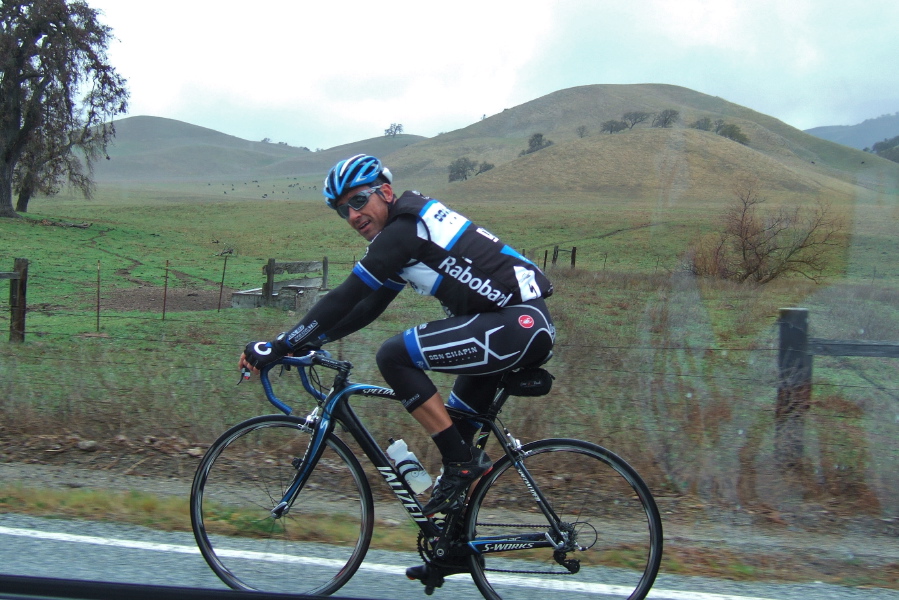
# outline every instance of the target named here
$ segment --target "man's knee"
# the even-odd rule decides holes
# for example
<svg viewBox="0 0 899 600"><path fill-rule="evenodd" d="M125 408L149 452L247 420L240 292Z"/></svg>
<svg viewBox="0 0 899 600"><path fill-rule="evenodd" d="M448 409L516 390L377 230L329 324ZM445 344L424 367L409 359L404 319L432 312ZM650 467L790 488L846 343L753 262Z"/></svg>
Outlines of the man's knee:
<svg viewBox="0 0 899 600"><path fill-rule="evenodd" d="M382 374L388 373L397 367L409 362L404 342L401 335L397 335L385 341L378 350L376 354L376 361L379 369Z"/></svg>

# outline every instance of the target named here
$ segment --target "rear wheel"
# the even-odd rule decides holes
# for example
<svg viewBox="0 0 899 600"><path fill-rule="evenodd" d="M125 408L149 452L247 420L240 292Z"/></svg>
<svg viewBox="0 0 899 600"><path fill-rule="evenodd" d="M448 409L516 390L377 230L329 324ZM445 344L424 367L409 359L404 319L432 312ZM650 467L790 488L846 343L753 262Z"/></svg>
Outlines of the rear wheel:
<svg viewBox="0 0 899 600"><path fill-rule="evenodd" d="M479 483L471 498L465 526L466 539L495 537L496 543L484 547L484 552L470 561L473 579L486 599L533 598L539 589L558 591L587 591L603 598L641 600L646 596L656 577L662 554L662 524L657 507L646 484L625 461L602 447L578 440L548 439L524 445L522 462L560 521L560 527L569 539L567 547L557 552L552 548L520 548L528 544L514 544L515 536L549 533L558 542L527 485L506 456Z"/></svg>
<svg viewBox="0 0 899 600"><path fill-rule="evenodd" d="M323 595L332 594L348 581L359 567L368 549L374 520L372 494L362 468L345 443L333 435L328 438L324 453L291 507L279 517L272 512L296 477L297 466L304 456L311 439L310 433L302 430L300 418L278 415L269 415L251 419L231 428L211 446L199 465L191 491L190 508L193 531L204 558L219 577L233 589Z"/></svg>

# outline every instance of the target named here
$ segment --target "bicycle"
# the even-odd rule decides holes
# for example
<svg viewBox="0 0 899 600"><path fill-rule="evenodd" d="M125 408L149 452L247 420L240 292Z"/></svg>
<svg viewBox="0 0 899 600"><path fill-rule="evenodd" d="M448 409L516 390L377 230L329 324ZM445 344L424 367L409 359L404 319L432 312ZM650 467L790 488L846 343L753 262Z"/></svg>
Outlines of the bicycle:
<svg viewBox="0 0 899 600"><path fill-rule="evenodd" d="M421 503L349 404L351 396L395 398L393 389L349 381L352 365L319 351L300 357L287 357L262 369L260 378L268 401L284 413L253 417L229 429L210 446L197 469L189 499L193 533L204 558L218 577L233 589L329 595L348 582L363 562L373 534L374 508L372 488L356 455L336 433L338 423L357 443L418 528L418 551L426 565L425 592L430 595L450 574L469 573L485 599L534 597L526 586L594 592L613 598L643 599L658 573L662 550L662 522L649 488L632 467L613 453L593 443L571 439L547 439L521 444L497 416L510 395L531 395L520 382L539 370L519 369L504 375L488 413L475 414L448 408L453 419L474 419L482 424L475 443L482 448L491 436L500 443L493 468L474 484L464 505L443 516L424 515ZM268 374L275 365L298 371L304 388L318 404L305 418L291 416L292 408L275 396ZM317 366L337 371L327 393L318 376Z"/></svg>

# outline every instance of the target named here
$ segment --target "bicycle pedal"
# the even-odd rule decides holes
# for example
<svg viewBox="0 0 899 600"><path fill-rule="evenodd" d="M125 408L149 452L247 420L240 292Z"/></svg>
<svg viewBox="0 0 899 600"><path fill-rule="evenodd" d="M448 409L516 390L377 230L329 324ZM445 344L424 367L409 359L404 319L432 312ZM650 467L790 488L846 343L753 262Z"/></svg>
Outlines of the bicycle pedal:
<svg viewBox="0 0 899 600"><path fill-rule="evenodd" d="M419 580L425 587L425 591L426 595L432 595L434 590L442 586L445 580L440 569L427 565L421 565L413 567L406 568L406 575L409 580Z"/></svg>

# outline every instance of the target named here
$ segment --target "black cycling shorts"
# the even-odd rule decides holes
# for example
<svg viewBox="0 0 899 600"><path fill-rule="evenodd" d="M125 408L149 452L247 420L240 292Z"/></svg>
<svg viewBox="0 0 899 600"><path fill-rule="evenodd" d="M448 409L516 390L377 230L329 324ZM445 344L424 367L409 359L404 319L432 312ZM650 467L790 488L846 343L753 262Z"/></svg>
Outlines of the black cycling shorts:
<svg viewBox="0 0 899 600"><path fill-rule="evenodd" d="M497 384L503 372L541 360L551 351L554 342L555 330L543 299L537 299L495 311L456 317L426 323L410 329L387 340L377 352L377 362L382 375L389 386L393 388L407 410L411 412L436 393L436 388L424 371L428 370L458 374L452 394L477 411L485 410L494 396Z"/></svg>

